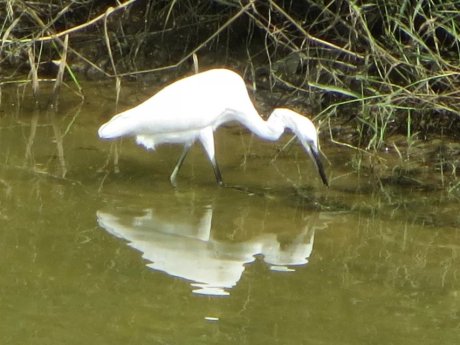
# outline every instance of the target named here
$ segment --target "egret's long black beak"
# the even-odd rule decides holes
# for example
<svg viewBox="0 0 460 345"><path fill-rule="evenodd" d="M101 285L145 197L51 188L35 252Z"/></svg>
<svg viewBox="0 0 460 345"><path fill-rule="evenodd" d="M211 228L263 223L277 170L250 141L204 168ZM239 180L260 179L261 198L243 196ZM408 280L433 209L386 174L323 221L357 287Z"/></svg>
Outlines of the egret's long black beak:
<svg viewBox="0 0 460 345"><path fill-rule="evenodd" d="M314 161L321 178L324 185L329 186L327 178L324 170L323 165L321 161L319 156L319 152L312 147L310 145L310 149L311 155Z"/></svg>

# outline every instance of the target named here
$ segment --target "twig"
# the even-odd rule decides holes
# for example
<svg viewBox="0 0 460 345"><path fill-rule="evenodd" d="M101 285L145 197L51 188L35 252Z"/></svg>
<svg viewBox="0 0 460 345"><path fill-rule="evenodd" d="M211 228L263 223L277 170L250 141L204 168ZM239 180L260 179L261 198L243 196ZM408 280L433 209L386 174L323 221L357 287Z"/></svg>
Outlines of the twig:
<svg viewBox="0 0 460 345"><path fill-rule="evenodd" d="M169 65L151 69L132 72L129 72L118 74L118 77L121 77L131 75L141 74L145 73L152 72L162 71L170 69L175 68L180 65L187 60L205 46L209 42L221 33L225 29L228 27L246 11L252 4L252 2L249 2L244 6L234 15L210 36L206 40L201 43L177 62Z"/></svg>
<svg viewBox="0 0 460 345"><path fill-rule="evenodd" d="M55 39L66 35L80 30L89 26L105 18L109 15L128 6L137 0L129 0L121 4L116 7L109 7L104 13L89 21L80 25L76 26L55 34L50 34L50 35L37 38L21 39L14 40L3 38L1 43L20 43L37 42L41 42L50 41Z"/></svg>
<svg viewBox="0 0 460 345"><path fill-rule="evenodd" d="M311 35L289 15L289 14L273 1L270 1L270 5L274 7L277 11L288 19L306 38L312 41L320 44L337 50L353 56L360 59L364 59L363 55L357 53L341 47L334 44L315 37Z"/></svg>

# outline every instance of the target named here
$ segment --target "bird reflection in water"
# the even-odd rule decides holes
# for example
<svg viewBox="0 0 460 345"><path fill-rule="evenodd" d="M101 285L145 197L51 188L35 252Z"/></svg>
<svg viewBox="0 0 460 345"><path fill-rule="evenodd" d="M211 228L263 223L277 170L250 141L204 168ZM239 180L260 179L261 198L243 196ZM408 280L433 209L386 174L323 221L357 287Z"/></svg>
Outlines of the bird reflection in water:
<svg viewBox="0 0 460 345"><path fill-rule="evenodd" d="M273 271L293 271L293 266L306 264L312 252L315 228L319 228L306 221L303 227L293 236L286 241L280 241L276 233L261 233L244 241L234 242L214 238L212 226L213 207L203 207L203 213L200 219L172 216L166 219L154 209L147 209L142 216L133 216L132 213L117 209L117 212L97 211L97 218L99 225L112 235L127 241L129 246L141 252L144 259L150 262L147 266L155 270L162 271L170 275L188 280L194 288L193 292L198 294L213 295L229 295L228 290L235 286L240 279L245 268L245 264L255 261L255 257L260 255Z"/></svg>

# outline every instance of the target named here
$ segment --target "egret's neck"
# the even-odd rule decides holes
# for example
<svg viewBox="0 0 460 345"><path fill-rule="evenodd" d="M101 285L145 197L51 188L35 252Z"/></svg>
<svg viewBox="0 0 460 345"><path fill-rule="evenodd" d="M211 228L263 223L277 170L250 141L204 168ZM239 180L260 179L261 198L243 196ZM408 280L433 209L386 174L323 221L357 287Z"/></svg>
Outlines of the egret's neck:
<svg viewBox="0 0 460 345"><path fill-rule="evenodd" d="M275 141L279 139L282 134L287 126L283 119L273 113L266 121L254 110L253 112L237 113L232 114L232 118L240 123L247 128L256 135L263 139L271 141Z"/></svg>

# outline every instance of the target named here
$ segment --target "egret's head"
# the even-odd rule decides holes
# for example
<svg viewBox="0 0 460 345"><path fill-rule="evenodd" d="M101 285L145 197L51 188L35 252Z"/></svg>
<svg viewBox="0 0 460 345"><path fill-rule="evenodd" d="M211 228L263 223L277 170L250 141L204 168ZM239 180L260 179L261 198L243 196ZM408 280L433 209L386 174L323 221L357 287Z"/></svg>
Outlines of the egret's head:
<svg viewBox="0 0 460 345"><path fill-rule="evenodd" d="M318 134L315 126L308 118L286 108L276 108L273 112L271 116L274 116L284 123L286 127L292 130L314 162L324 185L328 186L328 182L320 157L318 143Z"/></svg>

